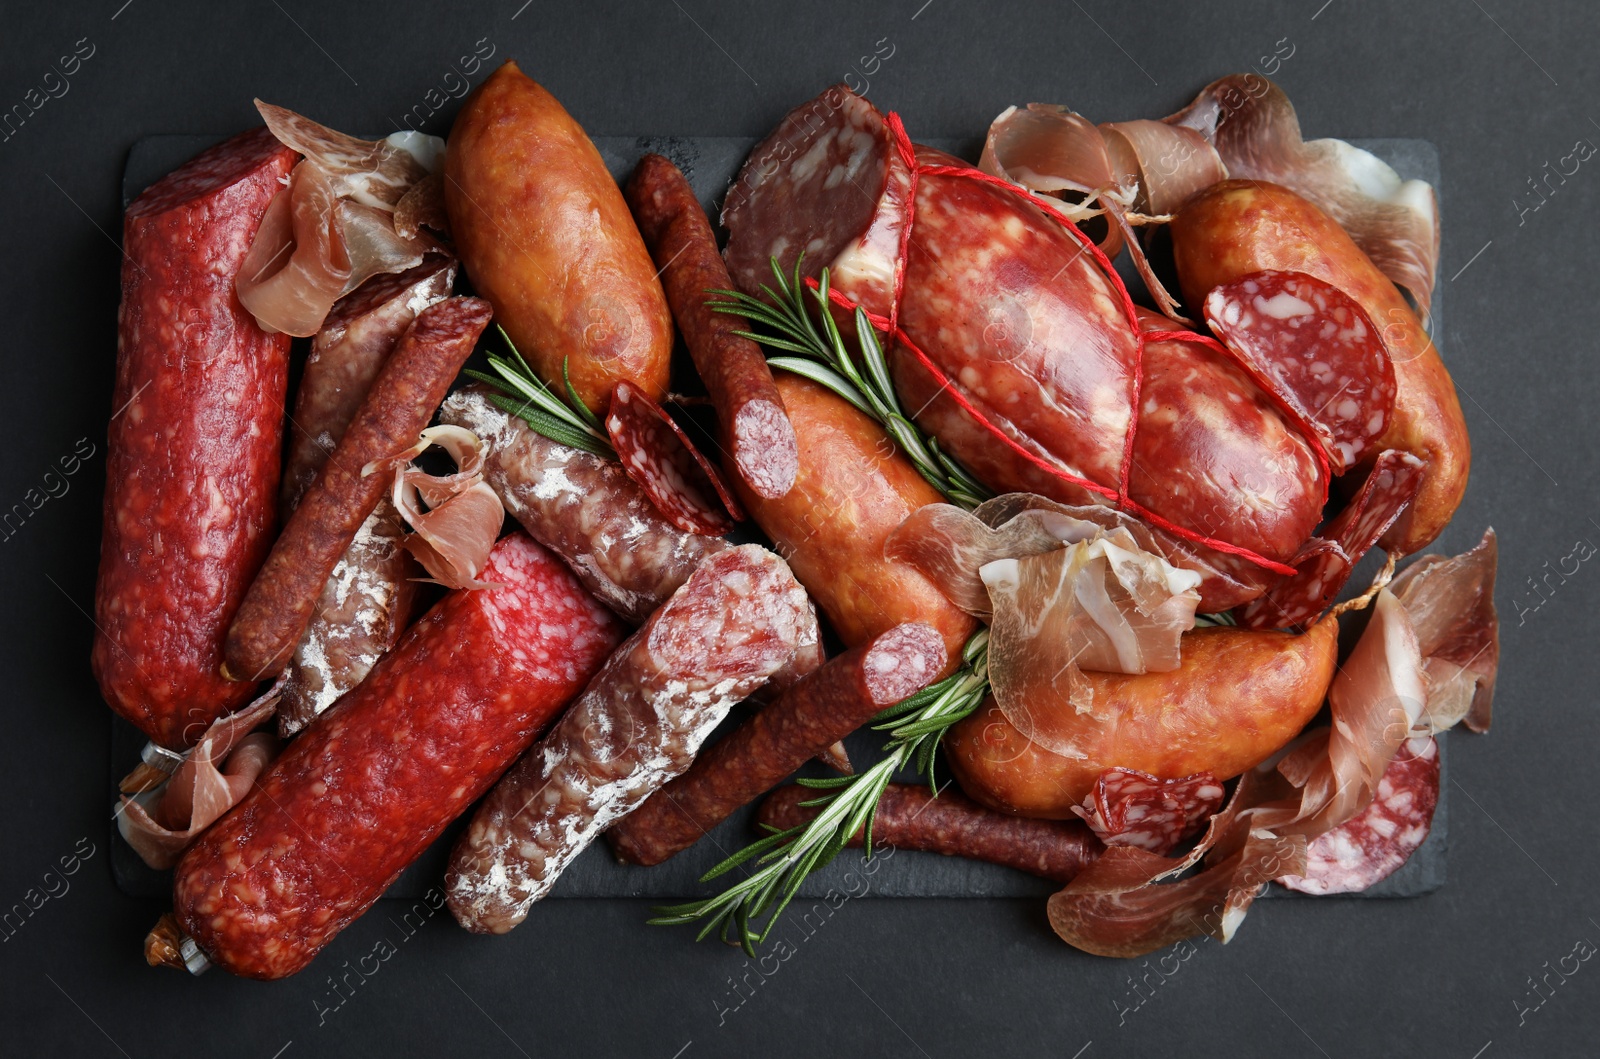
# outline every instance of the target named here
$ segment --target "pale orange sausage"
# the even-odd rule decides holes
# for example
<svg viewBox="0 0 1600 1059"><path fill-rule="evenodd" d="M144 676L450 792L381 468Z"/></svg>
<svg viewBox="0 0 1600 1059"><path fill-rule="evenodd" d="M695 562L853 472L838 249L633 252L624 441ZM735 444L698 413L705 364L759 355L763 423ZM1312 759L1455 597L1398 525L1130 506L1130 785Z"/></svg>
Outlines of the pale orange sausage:
<svg viewBox="0 0 1600 1059"><path fill-rule="evenodd" d="M445 203L459 256L477 292L493 305L496 321L543 379L562 393L562 364L567 360L574 390L591 409L603 412L615 382L627 379L659 402L667 389L674 330L655 267L616 184L590 139L553 96L508 61L468 97L450 132L445 161Z"/></svg>
<svg viewBox="0 0 1600 1059"><path fill-rule="evenodd" d="M1429 461L1418 496L1385 538L1384 547L1401 554L1414 553L1435 539L1451 518L1465 491L1470 465L1470 443L1454 384L1437 350L1399 290L1356 245L1339 224L1313 204L1281 186L1250 181L1224 181L1188 201L1170 226L1176 262L1186 301L1199 306L1213 287L1265 269L1303 272L1330 283L1355 299L1380 329L1394 365L1397 392L1388 428L1373 450L1400 449Z"/></svg>

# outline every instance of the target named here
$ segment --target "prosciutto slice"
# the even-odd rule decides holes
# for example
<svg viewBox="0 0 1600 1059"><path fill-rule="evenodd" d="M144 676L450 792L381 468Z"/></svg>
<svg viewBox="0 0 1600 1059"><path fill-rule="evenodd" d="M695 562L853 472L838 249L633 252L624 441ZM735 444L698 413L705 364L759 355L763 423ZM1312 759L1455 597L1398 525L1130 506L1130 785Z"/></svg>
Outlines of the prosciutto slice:
<svg viewBox="0 0 1600 1059"><path fill-rule="evenodd" d="M1402 180L1391 167L1366 151L1334 138L1304 142L1298 118L1287 96L1274 83L1253 73L1223 77L1204 88L1185 109L1165 119L1166 123L1195 130L1213 145L1230 178L1266 181L1286 186L1331 214L1386 276L1409 292L1426 320L1435 283L1439 244L1439 218L1436 194L1430 185L1420 180Z"/></svg>
<svg viewBox="0 0 1600 1059"><path fill-rule="evenodd" d="M1497 539L1491 527L1474 549L1453 558L1429 554L1418 559L1395 579L1390 588L1402 605L1417 635L1429 689L1427 712L1431 730L1438 733L1460 722L1473 732L1488 731L1499 655L1498 621L1493 599L1497 559Z"/></svg>
<svg viewBox="0 0 1600 1059"><path fill-rule="evenodd" d="M462 427L445 425L425 429L414 446L363 470L364 475L389 467L394 475L391 502L413 531L400 541L426 569L433 581L453 589L476 589L494 586L478 580L502 526L505 512L499 497L483 478L484 444L473 432ZM449 475L433 475L415 466L413 460L435 445L446 452L458 468Z"/></svg>
<svg viewBox="0 0 1600 1059"><path fill-rule="evenodd" d="M270 130L281 142L306 156L294 168L289 184L275 196L252 243L236 286L241 301L264 330L303 337L317 334L335 301L375 275L402 272L421 263L425 254L444 249L423 228L444 229L435 174L443 150L442 141L414 133L397 134L383 141L365 141L330 129L293 112L258 101L257 106Z"/></svg>
<svg viewBox="0 0 1600 1059"><path fill-rule="evenodd" d="M279 750L278 740L268 732L250 733L273 716L277 707L282 685L281 680L266 693L242 709L214 722L164 786L136 797L124 797L117 819L119 832L146 864L157 871L170 868L190 842L243 798Z"/></svg>

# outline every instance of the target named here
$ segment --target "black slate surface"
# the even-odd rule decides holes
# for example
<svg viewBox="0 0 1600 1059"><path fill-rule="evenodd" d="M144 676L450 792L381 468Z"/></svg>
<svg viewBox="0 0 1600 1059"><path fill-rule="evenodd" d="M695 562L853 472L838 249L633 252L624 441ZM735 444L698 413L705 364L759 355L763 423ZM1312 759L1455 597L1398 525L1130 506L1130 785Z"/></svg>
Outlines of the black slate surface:
<svg viewBox="0 0 1600 1059"><path fill-rule="evenodd" d="M98 447L81 472L0 545L11 805L0 877L0 1018L6 1054L77 1056L647 1056L982 1055L1251 1057L1438 1056L1453 1059L1591 1056L1600 1026L1600 980L1587 956L1600 941L1595 747L1599 731L1594 562L1575 558L1600 541L1600 472L1591 420L1600 385L1592 311L1600 201L1590 144L1600 143L1600 72L1592 58L1600 11L1584 0L1224 2L1137 1L740 4L725 1L338 5L288 0L240 5L113 0L89 5L11 5L0 34L0 116L31 98L39 112L0 133L0 231L7 325L0 372L9 453L0 464L0 502L15 503L81 438ZM1450 309L1440 337L1474 440L1472 485L1439 550L1470 548L1487 523L1500 531L1503 657L1493 733L1451 738L1450 884L1415 901L1306 900L1258 905L1230 946L1209 942L1130 964L1084 956L1053 938L1039 898L856 900L876 876L780 925L781 953L756 962L678 930L644 928L649 900L553 900L506 938L469 937L427 907L386 902L339 938L308 973L275 985L147 970L138 943L165 903L120 892L107 857L107 716L86 666L114 339L121 176L130 146L145 136L186 131L219 138L253 121L252 95L294 106L338 128L388 130L411 112L442 133L454 111L459 62L481 39L495 62L513 55L596 134L760 137L792 106L848 74L921 136L973 142L1001 108L1030 100L1064 102L1102 121L1166 115L1216 75L1257 67L1286 88L1309 135L1423 137L1437 145L1445 174L1440 284ZM48 73L77 49L80 67L64 78ZM877 41L895 53L868 74Z"/></svg>

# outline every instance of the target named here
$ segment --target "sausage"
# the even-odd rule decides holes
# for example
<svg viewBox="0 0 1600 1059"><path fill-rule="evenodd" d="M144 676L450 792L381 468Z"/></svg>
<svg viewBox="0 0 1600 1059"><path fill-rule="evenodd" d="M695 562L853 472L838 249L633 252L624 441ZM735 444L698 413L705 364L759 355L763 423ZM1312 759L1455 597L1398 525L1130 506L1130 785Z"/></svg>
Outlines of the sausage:
<svg viewBox="0 0 1600 1059"><path fill-rule="evenodd" d="M415 565L401 543L407 528L388 498L382 499L363 524L321 591L313 618L288 667L277 717L280 735L291 737L363 678L378 658L396 642L412 616L416 596ZM377 276L337 303L314 340L302 375L291 426L283 489L283 510L292 512L354 417L383 364L419 311L449 295L456 271L452 262L436 259L402 273Z"/></svg>
<svg viewBox="0 0 1600 1059"><path fill-rule="evenodd" d="M631 812L653 792L689 767L702 742L730 710L793 655L809 611L805 594L781 558L758 545L745 545L712 555L650 620L616 651L553 730L485 798L452 853L446 885L448 903L461 926L478 933L505 933L521 922L567 866L606 827Z"/></svg>
<svg viewBox="0 0 1600 1059"><path fill-rule="evenodd" d="M1313 466L1274 459L1269 444L1282 427L1263 428L1215 411L1256 404L1257 388L1235 374L1209 372L1204 386L1171 389L1173 428L1142 422L1145 340L1136 310L1115 272L1071 224L1047 213L1038 198L939 152L910 145L902 130L860 97L837 88L793 112L753 153L729 197L727 261L744 290L759 295L769 256L814 278L826 266L836 295L863 308L881 329L894 331L887 349L896 391L917 422L983 483L998 492L1034 492L1071 505L1112 504L1191 541L1237 551L1280 573L1318 519L1324 492ZM1206 473L1213 452L1256 451L1251 478L1266 480L1250 519L1207 521L1236 500L1233 481ZM1139 470L1150 466L1193 468L1194 483L1180 489Z"/></svg>
<svg viewBox="0 0 1600 1059"><path fill-rule="evenodd" d="M684 583L700 562L729 546L723 539L686 532L668 523L616 462L560 444L530 429L524 421L495 404L486 388L476 384L452 393L440 410L440 422L468 428L487 444L483 474L504 505L531 536L560 556L593 594L631 624L640 624Z"/></svg>
<svg viewBox="0 0 1600 1059"><path fill-rule="evenodd" d="M874 847L890 847L986 861L1066 884L1098 856L1105 848L1079 820L1057 821L1010 816L987 809L951 788L934 797L924 785L889 783L880 799L871 824ZM778 789L762 803L757 822L767 827L784 830L807 823L819 810L799 803L818 797L818 791L792 784ZM855 848L863 845L864 833L859 831L847 844Z"/></svg>
<svg viewBox="0 0 1600 1059"><path fill-rule="evenodd" d="M426 308L413 322L382 369L345 434L285 526L228 630L223 674L231 679L259 679L281 672L311 622L320 595L336 565L389 488L388 476L363 473L367 466L407 448L426 425L491 317L489 304L477 298L453 298Z"/></svg>
<svg viewBox="0 0 1600 1059"><path fill-rule="evenodd" d="M962 649L977 623L953 605L933 583L910 566L887 559L883 551L889 535L914 510L943 499L896 449L888 435L869 417L818 384L784 372L775 381L799 442L799 469L793 489L779 499L762 498L736 478L732 484L750 516L772 540L847 646L860 646L897 625L918 621L935 627L945 639L949 671L959 663Z"/></svg>
<svg viewBox="0 0 1600 1059"><path fill-rule="evenodd" d="M951 770L969 797L1002 812L1064 820L1091 792L1104 770L1118 766L1169 779L1207 772L1224 781L1265 760L1285 745L1321 708L1334 673L1337 649L1337 620L1329 616L1299 636L1281 632L1255 632L1226 627L1199 628L1183 635L1181 667L1170 672L1129 675L1083 672L1093 691L1094 712L1076 719L1081 759L1058 755L1032 742L1009 722L992 699L951 729L944 742ZM1073 719L1061 715L1071 704L1030 704L1054 714L1055 727L1066 731Z"/></svg>
<svg viewBox="0 0 1600 1059"><path fill-rule="evenodd" d="M107 474L91 663L103 696L111 707L161 746L180 751L195 742L214 719L253 696L253 687L224 681L218 672L225 633L271 543L276 524L283 413L288 379L289 337L262 331L237 299L233 282L262 218L297 156L261 127L212 147L147 189L125 213L116 377L108 436Z"/></svg>
<svg viewBox="0 0 1600 1059"><path fill-rule="evenodd" d="M367 910L404 869L505 770L598 668L624 633L618 621L594 601L555 558L519 532L499 541L483 574L497 589L453 592L416 623L365 680L291 744L246 798L191 846L176 869L173 900L178 923L213 963L244 977L276 980L299 971L340 931Z"/></svg>
<svg viewBox="0 0 1600 1059"><path fill-rule="evenodd" d="M641 159L625 189L626 198L660 273L670 308L718 416L727 457L735 471L752 491L766 499L780 499L792 486L798 471L798 444L765 358L758 345L736 332L751 330L746 318L709 309L710 290L733 290L733 282L719 252L715 235L686 176L662 155L648 154Z"/></svg>
<svg viewBox="0 0 1600 1059"><path fill-rule="evenodd" d="M1355 244L1338 223L1314 205L1281 186L1253 181L1223 181L1189 200L1169 226L1184 298L1198 306L1212 288L1264 269L1304 272L1330 284L1356 300L1379 329L1393 365L1396 390L1388 426L1373 448L1407 451L1428 463L1417 498L1384 539L1384 546L1402 555L1416 552L1436 538L1456 509L1465 491L1470 467L1470 443L1454 385L1438 351L1398 289Z"/></svg>
<svg viewBox="0 0 1600 1059"><path fill-rule="evenodd" d="M614 383L626 379L660 402L667 390L673 335L670 313L653 265L615 181L584 131L549 93L508 60L467 98L450 131L444 165L444 200L457 250L476 291L494 306L496 320L546 383L563 393L564 362L578 397L591 409L603 414Z"/></svg>
<svg viewBox="0 0 1600 1059"><path fill-rule="evenodd" d="M604 422L607 435L624 472L638 484L665 519L684 531L714 536L724 535L745 517L718 467L696 448L690 438L666 410L625 380L614 387Z"/></svg>
<svg viewBox="0 0 1600 1059"><path fill-rule="evenodd" d="M608 833L612 848L622 861L647 865L657 864L688 847L733 812L773 787L805 762L872 719L881 710L927 687L946 665L946 648L939 631L917 622L899 626L831 660L700 755L688 771L664 787Z"/></svg>
<svg viewBox="0 0 1600 1059"><path fill-rule="evenodd" d="M1113 767L1100 775L1089 798L1073 811L1104 844L1133 846L1165 857L1194 834L1222 807L1225 789L1210 772L1164 780L1133 769Z"/></svg>
<svg viewBox="0 0 1600 1059"><path fill-rule="evenodd" d="M282 509L292 512L343 435L396 343L421 310L450 295L455 275L455 264L445 259L432 259L402 273L376 276L336 303L313 341L304 366L291 419L283 479Z"/></svg>

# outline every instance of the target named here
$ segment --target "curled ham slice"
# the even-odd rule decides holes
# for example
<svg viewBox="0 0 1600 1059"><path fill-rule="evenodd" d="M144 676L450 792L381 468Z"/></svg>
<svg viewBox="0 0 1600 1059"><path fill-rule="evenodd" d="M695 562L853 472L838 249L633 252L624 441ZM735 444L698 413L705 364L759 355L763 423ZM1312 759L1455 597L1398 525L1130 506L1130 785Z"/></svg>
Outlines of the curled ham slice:
<svg viewBox="0 0 1600 1059"><path fill-rule="evenodd" d="M214 721L169 780L159 789L133 797L123 797L118 820L119 832L146 864L157 871L170 868L190 842L246 795L258 777L276 755L280 743L270 732L250 733L271 718L277 708L282 681L243 709Z"/></svg>
<svg viewBox="0 0 1600 1059"><path fill-rule="evenodd" d="M1494 686L1499 657L1498 622L1493 597L1497 560L1497 540L1491 527L1474 549L1453 558L1429 554L1418 559L1397 577L1389 588L1403 605L1418 638L1429 688L1427 710L1430 729L1438 733L1460 722L1476 733L1489 729Z"/></svg>
<svg viewBox="0 0 1600 1059"><path fill-rule="evenodd" d="M414 532L402 538L402 543L425 568L433 581L453 589L476 589L494 586L477 579L502 528L504 513L502 502L483 478L484 444L470 429L447 425L425 429L411 448L363 468L363 475L391 468L395 478L391 498L394 506ZM457 472L437 477L416 467L412 461L434 445L444 450L457 465Z"/></svg>
<svg viewBox="0 0 1600 1059"><path fill-rule="evenodd" d="M1382 272L1411 294L1426 319L1436 276L1439 241L1439 219L1435 189L1421 180L1402 180L1390 166L1363 150L1337 139L1303 140L1298 118L1287 96L1271 81L1253 73L1223 77L1207 86L1185 109L1165 119L1166 123L1195 130L1214 146L1230 177L1272 182L1288 187L1332 215Z"/></svg>
<svg viewBox="0 0 1600 1059"><path fill-rule="evenodd" d="M400 272L420 264L425 254L442 248L422 227L443 228L440 196L430 168L437 169L442 143L419 134L398 134L384 141L361 140L327 128L293 112L256 101L269 128L280 141L304 155L291 174L290 183L275 196L250 247L236 284L239 299L264 330L304 337L316 334L335 301L375 275Z"/></svg>

